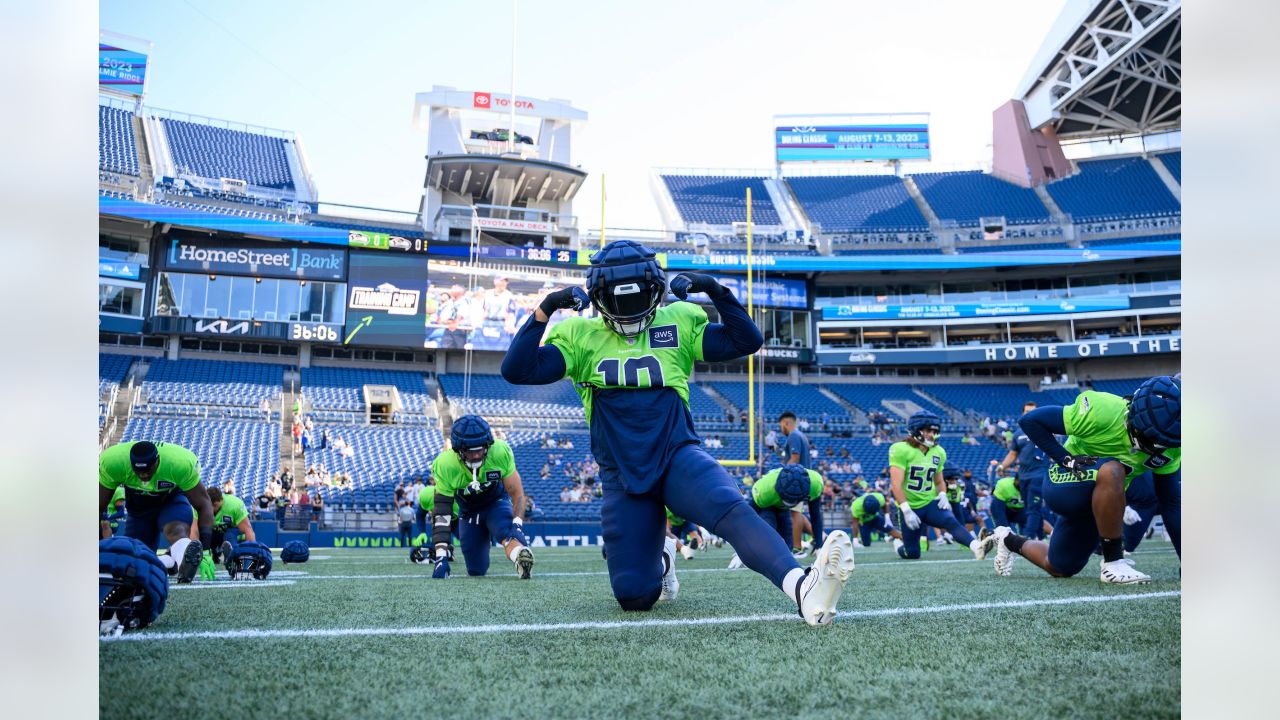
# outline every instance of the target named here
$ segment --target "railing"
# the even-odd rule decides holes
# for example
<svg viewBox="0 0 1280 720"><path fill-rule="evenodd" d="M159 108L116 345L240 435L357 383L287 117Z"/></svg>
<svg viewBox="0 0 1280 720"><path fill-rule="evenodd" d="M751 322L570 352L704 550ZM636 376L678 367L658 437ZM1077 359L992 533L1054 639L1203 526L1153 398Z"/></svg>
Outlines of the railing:
<svg viewBox="0 0 1280 720"><path fill-rule="evenodd" d="M573 229L577 227L577 217L534 208L481 204L472 206L452 205L442 205L432 223L433 226L443 218L458 219L469 225L472 217L500 219L533 222L548 222L552 224L553 229Z"/></svg>

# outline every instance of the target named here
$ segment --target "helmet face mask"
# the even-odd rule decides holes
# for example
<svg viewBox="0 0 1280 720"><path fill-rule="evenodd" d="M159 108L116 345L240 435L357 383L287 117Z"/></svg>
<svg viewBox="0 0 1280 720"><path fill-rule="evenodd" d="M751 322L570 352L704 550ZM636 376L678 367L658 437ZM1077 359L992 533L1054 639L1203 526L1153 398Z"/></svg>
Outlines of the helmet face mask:
<svg viewBox="0 0 1280 720"><path fill-rule="evenodd" d="M941 433L941 418L931 413L922 411L914 414L908 419L907 427L910 438L927 448L932 448L937 444L937 440Z"/></svg>
<svg viewBox="0 0 1280 720"><path fill-rule="evenodd" d="M463 465L473 470L479 469L485 462L489 450L490 444L486 444L481 446L472 448L457 448L456 451Z"/></svg>
<svg viewBox="0 0 1280 720"><path fill-rule="evenodd" d="M633 241L620 240L611 242L591 257L591 265L587 277L587 293L594 307L607 327L622 337L633 338L643 333L652 323L666 293L666 276L653 251Z"/></svg>
<svg viewBox="0 0 1280 720"><path fill-rule="evenodd" d="M462 465L474 471L479 469L485 463L490 448L495 442L491 428L484 419L476 415L466 415L455 420L450 433L450 444Z"/></svg>
<svg viewBox="0 0 1280 720"><path fill-rule="evenodd" d="M635 337L644 332L652 322L660 305L665 289L663 285L655 283L626 282L613 285L604 285L599 291L592 295L593 304L608 327L616 333L625 337Z"/></svg>

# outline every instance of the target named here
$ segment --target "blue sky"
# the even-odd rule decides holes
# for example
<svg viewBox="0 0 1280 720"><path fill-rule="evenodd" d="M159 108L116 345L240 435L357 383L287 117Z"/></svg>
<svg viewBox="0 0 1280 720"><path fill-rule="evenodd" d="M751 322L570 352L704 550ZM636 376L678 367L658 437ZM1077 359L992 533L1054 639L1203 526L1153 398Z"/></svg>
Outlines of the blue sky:
<svg viewBox="0 0 1280 720"><path fill-rule="evenodd" d="M989 160L991 112L1011 96L1063 4L1062 0L998 0L914 3L709 1L590 2L569 0L520 0L516 92L534 98L567 98L590 115L575 139L575 162L592 174L574 205L582 228L599 224L599 173L607 174L609 227L658 227L648 181L650 167L766 168L772 165L772 115L790 113L930 111L935 164L971 168ZM292 2L101 0L100 28L153 41L147 103L156 107L295 131L303 139L322 200L416 211L425 169L426 136L410 127L414 95L436 84L506 93L510 82L511 0L487 2Z"/></svg>

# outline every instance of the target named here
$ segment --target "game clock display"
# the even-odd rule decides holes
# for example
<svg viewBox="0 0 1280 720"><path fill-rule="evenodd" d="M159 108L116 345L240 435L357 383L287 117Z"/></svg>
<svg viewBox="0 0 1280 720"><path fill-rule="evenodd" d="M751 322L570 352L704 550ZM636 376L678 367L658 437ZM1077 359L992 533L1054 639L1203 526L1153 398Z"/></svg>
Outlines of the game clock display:
<svg viewBox="0 0 1280 720"><path fill-rule="evenodd" d="M296 341L313 342L327 342L338 343L341 339L340 328L319 323L290 322L288 329L288 339Z"/></svg>

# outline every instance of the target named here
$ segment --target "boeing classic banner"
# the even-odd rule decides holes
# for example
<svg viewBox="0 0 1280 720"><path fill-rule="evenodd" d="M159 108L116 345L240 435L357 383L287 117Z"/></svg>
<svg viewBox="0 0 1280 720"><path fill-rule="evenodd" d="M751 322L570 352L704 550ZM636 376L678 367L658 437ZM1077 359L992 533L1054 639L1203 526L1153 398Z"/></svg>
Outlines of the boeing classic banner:
<svg viewBox="0 0 1280 720"><path fill-rule="evenodd" d="M142 95L145 83L148 59L146 54L99 42L99 88L135 95Z"/></svg>
<svg viewBox="0 0 1280 720"><path fill-rule="evenodd" d="M327 247L299 246L266 241L232 240L179 235L172 237L163 258L165 269L207 273L263 277L327 280L343 280L346 276L346 251Z"/></svg>
<svg viewBox="0 0 1280 720"><path fill-rule="evenodd" d="M822 320L859 320L902 319L906 320L1017 316L1026 315L1072 313L1130 309L1130 299L1126 296L1104 296L1075 298L997 301L977 303L947 303L902 305L871 303L830 306L822 308Z"/></svg>
<svg viewBox="0 0 1280 720"><path fill-rule="evenodd" d="M775 126L775 141L776 157L779 162L796 161L837 161L930 159L929 129L927 124L906 124L808 125Z"/></svg>

